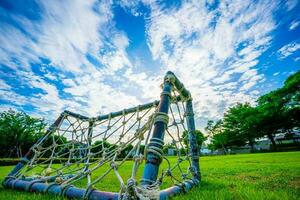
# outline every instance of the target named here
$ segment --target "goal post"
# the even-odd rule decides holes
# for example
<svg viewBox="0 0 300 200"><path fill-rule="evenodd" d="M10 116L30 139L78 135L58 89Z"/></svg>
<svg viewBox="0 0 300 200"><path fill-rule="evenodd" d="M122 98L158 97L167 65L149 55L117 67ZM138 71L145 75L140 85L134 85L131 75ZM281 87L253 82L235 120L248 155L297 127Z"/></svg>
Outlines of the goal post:
<svg viewBox="0 0 300 200"><path fill-rule="evenodd" d="M88 199L167 199L171 196L186 191L199 184L201 180L201 176L199 164L199 150L195 134L195 125L192 98L190 93L173 73L169 71L164 78L160 100L115 112L91 118L65 110L48 129L45 133L5 178L3 182L4 187L31 192L38 192L64 196L69 198ZM176 152L176 156L170 156L166 151L167 146ZM110 188L108 184L119 185L118 192ZM186 130L187 138L181 137ZM104 187L108 186L107 192Z"/></svg>

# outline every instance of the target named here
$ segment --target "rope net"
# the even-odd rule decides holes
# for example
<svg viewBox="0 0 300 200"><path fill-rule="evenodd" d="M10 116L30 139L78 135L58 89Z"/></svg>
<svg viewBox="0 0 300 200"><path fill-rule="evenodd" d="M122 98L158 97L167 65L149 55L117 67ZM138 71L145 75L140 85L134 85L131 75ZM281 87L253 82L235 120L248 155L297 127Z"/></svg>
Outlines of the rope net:
<svg viewBox="0 0 300 200"><path fill-rule="evenodd" d="M14 179L29 180L36 180L43 181L49 184L59 184L64 188L68 187L72 185L80 188L84 188L86 192L84 198L88 198L89 193L95 189L102 191L120 192L119 198L125 198L133 194L129 191L133 190L136 196L142 199L157 199L159 194L159 190L175 185L181 185L184 181L192 179L193 172L191 166L191 156L188 151L188 134L182 134L187 132L186 127L186 115L185 100L178 95L178 91L173 90L172 93L171 104L169 110L169 118L167 128L165 132L163 149L149 149L148 145L152 135L154 121L157 111L157 107L159 102L155 102L146 108L137 107L129 112L129 109L123 111L118 117L110 113L105 119L97 118L88 118L66 111L62 113L62 118L59 124L50 131L38 142L31 148L30 153L33 155L24 167L14 175ZM139 186L145 162L145 154L151 150L160 155L163 161L160 166L159 175L156 182L145 188Z"/></svg>

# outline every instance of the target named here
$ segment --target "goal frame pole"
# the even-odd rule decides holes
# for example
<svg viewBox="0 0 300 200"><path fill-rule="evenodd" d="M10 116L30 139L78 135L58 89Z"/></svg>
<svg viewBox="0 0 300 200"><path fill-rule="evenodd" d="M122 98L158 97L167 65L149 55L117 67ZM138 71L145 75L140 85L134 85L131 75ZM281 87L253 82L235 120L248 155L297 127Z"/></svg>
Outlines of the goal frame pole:
<svg viewBox="0 0 300 200"><path fill-rule="evenodd" d="M192 99L190 93L172 72L168 71L165 76L160 101L156 101L147 104L141 105L120 111L111 113L106 115L101 115L95 118L91 118L65 110L48 129L45 134L29 151L5 178L2 183L5 188L34 192L47 193L57 195L65 196L69 198L84 198L85 196L86 190L72 186L65 187L55 183L49 184L44 180L40 179L30 180L20 180L13 177L29 162L33 155L32 150L34 146L42 142L49 134L53 133L62 122L66 116L71 116L86 121L100 121L120 116L124 114L134 113L138 110L144 110L158 105L158 112L154 119L154 125L153 134L149 144L146 156L146 162L141 183L141 187L146 187L156 182L160 163L161 163L162 149L164 144L163 140L168 120L167 116L171 101L171 94L172 88L179 91L180 96L175 98L181 98L186 100L186 117L189 141L189 153L192 158L192 166L193 178L184 182L180 185L176 185L160 191L159 196L161 200L167 199L171 196L185 191L200 183L201 177L199 163L199 153L195 133L195 126ZM110 200L108 199L115 200L119 199L119 193L100 191L95 189L90 192L88 198L90 200Z"/></svg>
<svg viewBox="0 0 300 200"><path fill-rule="evenodd" d="M141 186L145 188L153 184L157 181L160 163L162 162L162 156L164 141L163 143L164 136L168 123L168 112L170 107L171 99L171 92L173 88L178 91L181 98L186 99L186 117L188 130L189 144L189 153L192 158L192 163L191 170L193 173L193 179L185 182L179 186L174 186L164 190L160 192L160 198L163 199L191 188L196 185L198 185L201 179L200 169L199 164L199 147L197 146L197 142L195 134L195 127L193 107L191 95L190 93L179 80L174 74L173 72L168 71L165 76L164 80L163 89L158 107L158 115L155 116L153 133L152 137L148 146L148 150L146 156L146 163L144 169L143 176L141 182Z"/></svg>

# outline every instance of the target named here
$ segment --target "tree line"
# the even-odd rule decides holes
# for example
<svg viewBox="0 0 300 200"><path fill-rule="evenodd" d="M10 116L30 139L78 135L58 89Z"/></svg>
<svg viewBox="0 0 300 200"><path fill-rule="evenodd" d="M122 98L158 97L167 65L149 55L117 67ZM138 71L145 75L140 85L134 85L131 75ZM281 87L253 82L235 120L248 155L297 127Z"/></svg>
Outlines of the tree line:
<svg viewBox="0 0 300 200"><path fill-rule="evenodd" d="M17 112L10 109L10 110L2 112L0 114L0 157L21 157L28 152L31 147L44 133L46 125L44 119L34 118L23 112Z"/></svg>
<svg viewBox="0 0 300 200"><path fill-rule="evenodd" d="M0 157L5 158L19 158L25 155L30 149L45 133L47 124L44 119L40 118L33 117L29 115L24 112L19 112L9 109L11 110L0 112ZM43 147L47 147L52 145L54 139L59 146L56 150L60 152L66 156L63 157L67 159L70 146L68 145L61 145L69 143L67 137L56 135L52 135L52 137L47 138L43 143ZM95 157L101 157L102 153L103 147L107 149L107 151L111 151L119 147L115 144L112 144L107 141L98 140L91 144L91 153L95 153ZM185 154L185 150L182 148L188 148L188 135L186 130L182 134L182 142L184 146L180 149L181 155ZM133 149L133 145L129 144L121 151L119 153L118 157L123 158ZM198 145L201 146L206 137L204 137L203 133L197 130L195 132ZM78 157L85 156L83 154L88 152L80 150L73 152L73 157ZM82 143L73 141L74 145L79 148L74 149L85 149L87 144ZM165 144L163 151L167 154L169 148L175 148L175 144ZM43 153L43 157L49 157L51 154L51 149L50 149ZM144 152L145 146L141 144L140 148L140 152Z"/></svg>
<svg viewBox="0 0 300 200"><path fill-rule="evenodd" d="M278 148L275 140L275 136L278 131L285 132L287 137L293 133L293 129L300 127L300 71L299 71L287 78L282 88L272 91L258 98L256 106L253 106L248 103L239 103L229 108L222 119L215 121L209 120L205 129L210 139L208 147L213 150L222 149L226 153L227 149L237 146L243 146L248 144L253 151L257 138L268 137L272 144L271 146L274 151ZM24 112L18 112L11 110L0 112L0 157L21 157L28 152L32 145L41 137L45 134L46 123L44 119L32 117ZM207 138L199 130L195 131L198 145L200 148L202 144ZM102 147L102 141L96 141L93 145L92 152L99 152ZM187 140L187 132L183 132L181 138L186 147L188 147ZM132 145L127 147L121 152L123 156L133 148ZM56 136L61 143L67 143L67 138L60 136ZM174 148L174 144L166 144L164 150L166 154L167 147ZM114 149L114 145L106 142L104 146ZM52 145L52 138L49 138L49 141L45 141L46 144Z"/></svg>
<svg viewBox="0 0 300 200"><path fill-rule="evenodd" d="M5 158L20 158L25 155L36 142L45 134L47 124L44 119L40 118L33 117L29 115L24 112L18 112L11 109L10 110L1 112L0 115L0 157ZM54 139L56 142L60 146L56 149L64 154L65 154L64 158L68 158L69 145L62 145L60 144L65 144L70 143L66 137L57 135L52 135L52 137L47 138L43 143L43 147L51 146ZM110 151L117 148L117 145L112 144L106 141L95 141L91 147L91 153L99 153L95 156L99 157L103 155L100 153L103 147L109 149ZM120 152L119 157L125 157L129 151L134 147L130 144ZM86 147L86 144L81 143L73 141L74 145L80 149L80 147ZM42 154L45 157L49 157L51 154L51 149ZM82 151L73 152L74 156L82 156L78 154L85 153ZM143 151L144 147L142 144L141 148Z"/></svg>
<svg viewBox="0 0 300 200"><path fill-rule="evenodd" d="M258 98L256 102L256 106L253 106L248 103L239 103L229 108L224 115L222 119L215 121L209 120L205 129L210 138L209 148L213 150L222 149L226 154L226 150L235 147L243 146L247 144L249 145L252 151L254 151L254 146L257 138L267 137L271 142L271 146L272 150L277 150L277 145L275 139L275 135L279 132L286 133L286 138L293 134L293 130L298 129L299 131L300 123L300 70L298 72L288 77L284 83L283 87L270 92Z"/></svg>

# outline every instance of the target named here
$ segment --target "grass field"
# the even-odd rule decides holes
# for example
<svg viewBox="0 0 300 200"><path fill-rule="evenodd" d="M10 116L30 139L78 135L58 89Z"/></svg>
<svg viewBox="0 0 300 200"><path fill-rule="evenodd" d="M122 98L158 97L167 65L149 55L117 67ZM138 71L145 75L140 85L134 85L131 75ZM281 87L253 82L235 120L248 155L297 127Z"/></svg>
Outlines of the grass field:
<svg viewBox="0 0 300 200"><path fill-rule="evenodd" d="M239 155L203 157L201 159L202 182L200 186L190 191L186 194L175 197L172 199L258 199L283 200L296 199L300 199L300 152L286 152L282 153L247 154ZM43 200L48 200L63 199L63 198L47 195L35 194L10 190L5 190L0 186L0 199ZM0 167L0 180L2 183L3 177L10 171L12 167ZM129 171L124 173L130 173L130 168L125 168ZM116 187L112 185L111 187Z"/></svg>

